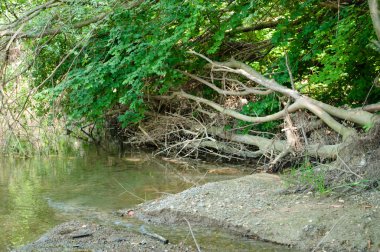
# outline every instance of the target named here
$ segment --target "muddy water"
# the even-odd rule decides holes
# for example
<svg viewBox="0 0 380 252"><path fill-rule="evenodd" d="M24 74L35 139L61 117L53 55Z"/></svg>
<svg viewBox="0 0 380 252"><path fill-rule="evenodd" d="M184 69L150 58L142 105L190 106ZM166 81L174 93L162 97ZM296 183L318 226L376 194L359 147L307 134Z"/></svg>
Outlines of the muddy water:
<svg viewBox="0 0 380 252"><path fill-rule="evenodd" d="M196 165L201 167L197 167L187 164L177 164L153 158L149 154L139 153L130 153L120 157L110 155L92 150L84 152L80 155L60 157L54 156L30 159L4 158L0 160L0 251L12 249L32 241L54 226L63 222L77 218L97 219L98 221L118 209L129 208L144 201L159 197L163 194L175 193L206 182L225 179L226 175L205 175L205 165ZM200 243L204 243L211 248L228 248L228 250L273 251L277 250L276 246L236 238L222 232L200 229L196 231ZM182 230L165 227L152 227L156 232L162 230L170 240L177 242L185 241L191 243L187 229ZM123 225L127 228L138 227L140 223L116 222L117 225ZM228 175L232 178L243 174ZM114 222L111 217L107 222Z"/></svg>

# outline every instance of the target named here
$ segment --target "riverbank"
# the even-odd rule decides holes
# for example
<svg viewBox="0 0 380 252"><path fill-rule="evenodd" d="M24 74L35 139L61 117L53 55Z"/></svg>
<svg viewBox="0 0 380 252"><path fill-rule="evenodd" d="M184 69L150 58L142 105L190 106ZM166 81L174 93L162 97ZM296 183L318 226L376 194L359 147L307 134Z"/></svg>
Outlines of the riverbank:
<svg viewBox="0 0 380 252"><path fill-rule="evenodd" d="M59 225L35 242L28 245L17 251L58 251L63 248L73 251L86 249L100 251L196 251L196 247L179 242L175 242L168 244L146 235L109 224L111 218L113 223L117 220L136 218L143 221L149 225L159 224L160 233L166 227L173 230L187 229L190 225L193 229L205 227L209 229L218 229L246 239L259 240L286 246L269 251L284 251L289 247L291 251L380 251L380 192L372 190L357 195L353 194L340 197L336 195L322 196L311 193L297 194L286 193L286 186L279 176L262 173L245 176L240 178L209 183L158 199L141 204L132 209L118 211L116 215L99 217L100 223L73 221ZM199 238L198 242L201 249L207 248L207 239L201 239L195 231L195 239Z"/></svg>
<svg viewBox="0 0 380 252"><path fill-rule="evenodd" d="M266 174L256 174L232 180L210 183L158 200L140 205L135 211L138 217L148 222L167 225L180 224L186 225L185 218L194 226L218 227L246 237L285 245L305 251L380 251L380 191L370 191L355 195L349 195L344 197L330 196L316 196L311 193L301 194L286 194L285 185L279 176Z"/></svg>
<svg viewBox="0 0 380 252"><path fill-rule="evenodd" d="M152 251L195 251L191 247L181 244L167 244L148 236L134 232L129 231L122 227L118 228L108 225L108 226L97 224L91 222L75 221L71 221L59 225L44 235L39 240L14 251L44 251L48 252L55 251L129 251L137 252Z"/></svg>

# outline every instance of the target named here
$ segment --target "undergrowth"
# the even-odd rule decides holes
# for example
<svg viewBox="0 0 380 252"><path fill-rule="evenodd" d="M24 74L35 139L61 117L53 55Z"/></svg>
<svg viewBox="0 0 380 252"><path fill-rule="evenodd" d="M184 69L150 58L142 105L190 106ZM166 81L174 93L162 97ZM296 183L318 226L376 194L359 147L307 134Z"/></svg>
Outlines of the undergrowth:
<svg viewBox="0 0 380 252"><path fill-rule="evenodd" d="M286 175L286 179L284 180L288 182L289 187L295 187L299 190L308 191L313 191L317 192L321 194L329 194L332 190L332 189L327 182L327 177L325 171L321 170L318 170L313 166L308 157L306 157L303 162L296 166L292 167Z"/></svg>

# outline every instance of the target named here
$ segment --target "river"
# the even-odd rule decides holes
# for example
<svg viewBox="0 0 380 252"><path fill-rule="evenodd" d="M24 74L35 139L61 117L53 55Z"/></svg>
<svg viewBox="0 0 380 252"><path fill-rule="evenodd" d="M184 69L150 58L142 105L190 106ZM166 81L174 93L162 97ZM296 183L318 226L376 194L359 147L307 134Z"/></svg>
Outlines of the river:
<svg viewBox="0 0 380 252"><path fill-rule="evenodd" d="M213 166L199 162L196 166L183 163L177 164L153 157L149 154L142 152L133 152L125 154L121 157L91 149L74 155L52 156L25 159L19 158L0 158L0 250L10 250L33 241L48 230L60 223L73 219L96 216L100 213L111 213L119 209L132 208L137 204L168 194L175 193L206 182L241 176L242 174L226 176L207 174L205 169ZM195 229L195 233L198 237L200 243L204 242L210 248L215 249L219 247L233 250L262 251L281 251L275 246L255 241L237 238L216 230L212 231L208 230ZM175 229L168 227L151 227L157 230L162 230L171 241L179 242L189 233L184 229ZM136 225L136 221L132 221L133 225L126 225L126 227Z"/></svg>

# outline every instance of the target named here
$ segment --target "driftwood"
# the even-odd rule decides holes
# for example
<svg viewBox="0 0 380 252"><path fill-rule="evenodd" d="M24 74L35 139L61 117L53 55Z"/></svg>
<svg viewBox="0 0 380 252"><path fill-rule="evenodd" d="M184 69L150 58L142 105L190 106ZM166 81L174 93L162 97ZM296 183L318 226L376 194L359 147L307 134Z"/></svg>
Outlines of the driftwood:
<svg viewBox="0 0 380 252"><path fill-rule="evenodd" d="M162 236L155 233L149 232L146 230L144 225L141 225L140 229L139 229L141 234L142 234L157 240L163 243L164 244L168 244L169 242L169 240L163 237Z"/></svg>

